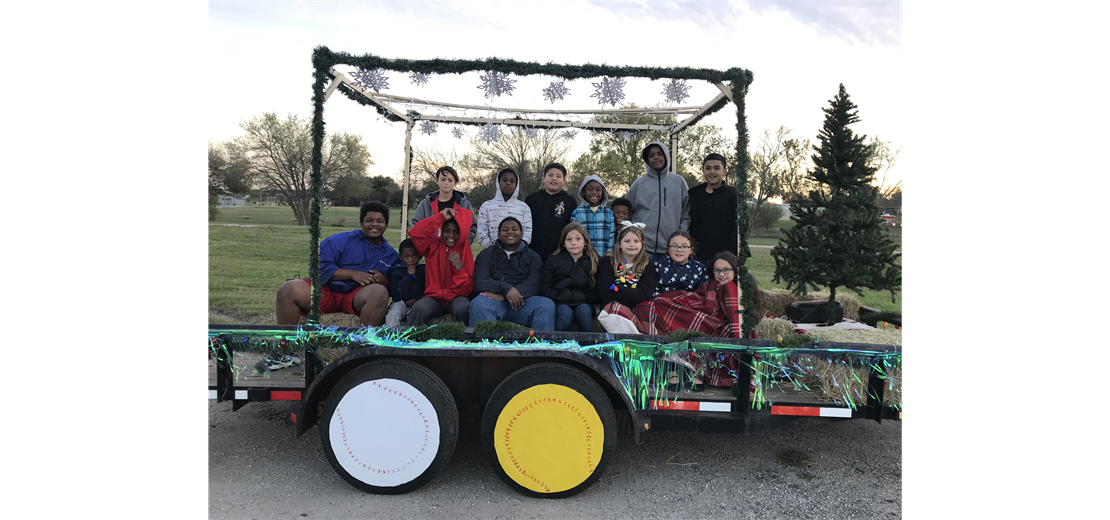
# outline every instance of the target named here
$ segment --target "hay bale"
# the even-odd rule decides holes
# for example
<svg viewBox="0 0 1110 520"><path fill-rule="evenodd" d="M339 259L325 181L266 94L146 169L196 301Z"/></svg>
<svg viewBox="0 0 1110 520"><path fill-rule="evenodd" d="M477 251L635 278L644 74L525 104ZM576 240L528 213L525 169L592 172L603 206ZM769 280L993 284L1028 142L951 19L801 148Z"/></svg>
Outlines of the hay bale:
<svg viewBox="0 0 1110 520"><path fill-rule="evenodd" d="M763 290L763 296L765 300L765 306L766 308L760 316L770 313L780 316L784 315L787 305L796 301L797 297L790 291L782 289Z"/></svg>
<svg viewBox="0 0 1110 520"><path fill-rule="evenodd" d="M778 336L786 337L787 335L794 334L794 324L786 320L765 318L758 323L755 329L756 334L759 339L769 339L774 340Z"/></svg>
<svg viewBox="0 0 1110 520"><path fill-rule="evenodd" d="M319 348L314 351L321 364L322 367L326 366L337 359L349 352L349 347L337 347L335 348Z"/></svg>
<svg viewBox="0 0 1110 520"><path fill-rule="evenodd" d="M900 366L886 370L886 386L884 389L883 404L890 405L901 406L902 402L902 371Z"/></svg>
<svg viewBox="0 0 1110 520"><path fill-rule="evenodd" d="M332 326L337 326L341 328L351 328L356 329L361 327L360 317L354 315L345 313L330 313L321 315L320 324L325 327ZM307 325L307 316L301 316L298 322L299 325Z"/></svg>
<svg viewBox="0 0 1110 520"><path fill-rule="evenodd" d="M807 333L817 338L821 341L894 345L902 345L902 329L889 328L885 329L832 329L812 328L807 329Z"/></svg>
<svg viewBox="0 0 1110 520"><path fill-rule="evenodd" d="M836 299L842 305L844 312L844 318L859 321L859 313L861 305L858 299L854 296L842 292L838 292ZM813 301L828 300L830 295L828 292L817 292L810 293L798 298L796 301Z"/></svg>

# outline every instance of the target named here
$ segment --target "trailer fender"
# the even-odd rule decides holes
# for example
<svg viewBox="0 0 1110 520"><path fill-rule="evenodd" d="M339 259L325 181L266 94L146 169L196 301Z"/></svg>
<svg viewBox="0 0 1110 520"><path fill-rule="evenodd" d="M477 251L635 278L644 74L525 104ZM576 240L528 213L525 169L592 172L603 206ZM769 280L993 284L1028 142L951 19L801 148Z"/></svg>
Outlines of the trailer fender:
<svg viewBox="0 0 1110 520"><path fill-rule="evenodd" d="M340 379L362 364L379 357L465 356L483 355L481 349L409 349L390 347L356 348L331 363L315 377L293 412L298 437L317 424L319 403L325 400ZM534 358L538 361L561 361L575 365L592 375L612 391L624 404L629 414L636 444L641 444L640 434L650 428L650 418L636 409L631 398L610 367L601 361L584 353L547 349L543 350L489 351L490 355L511 356Z"/></svg>

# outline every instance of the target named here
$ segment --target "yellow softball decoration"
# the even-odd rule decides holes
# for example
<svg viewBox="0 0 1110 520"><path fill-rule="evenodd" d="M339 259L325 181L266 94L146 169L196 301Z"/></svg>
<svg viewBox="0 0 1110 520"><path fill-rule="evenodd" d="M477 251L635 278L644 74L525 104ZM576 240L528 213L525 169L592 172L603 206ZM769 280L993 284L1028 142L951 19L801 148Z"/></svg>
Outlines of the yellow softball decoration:
<svg viewBox="0 0 1110 520"><path fill-rule="evenodd" d="M555 493L573 489L591 476L602 456L604 441L604 427L594 407L582 394L566 386L554 384L544 384L530 387L515 395L503 409L496 421L494 445L499 463L507 475L523 487L539 493Z"/></svg>

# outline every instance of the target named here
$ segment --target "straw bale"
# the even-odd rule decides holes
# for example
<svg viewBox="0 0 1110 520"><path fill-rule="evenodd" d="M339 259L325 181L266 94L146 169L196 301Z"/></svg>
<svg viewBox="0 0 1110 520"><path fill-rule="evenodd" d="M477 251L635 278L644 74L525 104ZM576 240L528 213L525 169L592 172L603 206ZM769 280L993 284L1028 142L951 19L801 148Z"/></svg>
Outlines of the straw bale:
<svg viewBox="0 0 1110 520"><path fill-rule="evenodd" d="M322 348L314 350L316 355L321 362L323 366L326 366L337 359L346 354L349 350L349 348L344 346L339 346L335 348Z"/></svg>
<svg viewBox="0 0 1110 520"><path fill-rule="evenodd" d="M855 296L841 292L837 293L836 301L840 302L844 310L844 318L858 321L861 304ZM798 298L797 301L811 301L828 300L829 296L829 292L817 292L810 293Z"/></svg>
<svg viewBox="0 0 1110 520"><path fill-rule="evenodd" d="M883 404L887 405L892 405L901 406L902 402L902 371L900 366L888 369L886 375L887 379L885 384Z"/></svg>
<svg viewBox="0 0 1110 520"><path fill-rule="evenodd" d="M784 337L790 334L794 334L794 324L786 320L765 318L757 324L755 329L758 339L775 339L780 335Z"/></svg>
<svg viewBox="0 0 1110 520"><path fill-rule="evenodd" d="M791 291L782 289L763 290L763 296L766 302L766 309L761 316L770 313L780 316L784 315L787 305L796 301L797 297Z"/></svg>
<svg viewBox="0 0 1110 520"><path fill-rule="evenodd" d="M321 315L320 324L325 327L332 326L337 326L341 328L352 328L356 329L361 327L361 323L359 317L353 314L341 313L330 313ZM300 325L307 325L307 317L302 315L297 323Z"/></svg>
<svg viewBox="0 0 1110 520"><path fill-rule="evenodd" d="M806 332L822 341L856 343L882 344L889 345L902 345L902 333L901 329L888 328L884 329L833 329L809 328Z"/></svg>

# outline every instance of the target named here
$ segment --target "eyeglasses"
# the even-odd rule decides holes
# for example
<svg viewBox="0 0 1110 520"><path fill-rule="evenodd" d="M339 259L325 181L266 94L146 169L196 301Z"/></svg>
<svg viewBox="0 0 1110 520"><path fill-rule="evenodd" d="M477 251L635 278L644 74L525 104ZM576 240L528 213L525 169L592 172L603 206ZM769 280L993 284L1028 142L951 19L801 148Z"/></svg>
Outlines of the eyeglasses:
<svg viewBox="0 0 1110 520"><path fill-rule="evenodd" d="M713 273L716 275L732 272L735 269L729 268L725 268L727 269L713 269Z"/></svg>
<svg viewBox="0 0 1110 520"><path fill-rule="evenodd" d="M681 251L685 251L691 249L691 246L687 245L680 245L670 244L668 247L675 250Z"/></svg>

